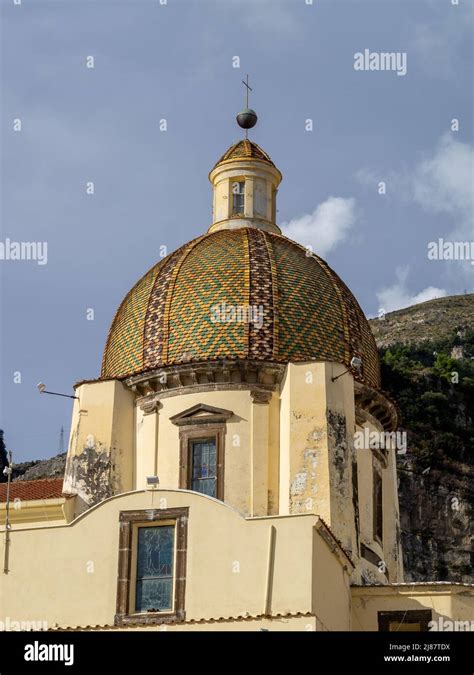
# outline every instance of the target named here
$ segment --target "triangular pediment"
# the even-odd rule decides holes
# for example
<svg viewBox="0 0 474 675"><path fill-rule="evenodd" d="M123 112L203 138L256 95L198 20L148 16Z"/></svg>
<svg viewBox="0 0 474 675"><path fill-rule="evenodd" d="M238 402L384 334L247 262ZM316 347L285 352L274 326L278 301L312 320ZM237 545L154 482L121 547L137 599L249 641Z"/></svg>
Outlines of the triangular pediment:
<svg viewBox="0 0 474 675"><path fill-rule="evenodd" d="M233 412L228 410L219 408L202 403L191 407L171 417L169 421L178 426L206 423L223 423L229 419L233 414Z"/></svg>

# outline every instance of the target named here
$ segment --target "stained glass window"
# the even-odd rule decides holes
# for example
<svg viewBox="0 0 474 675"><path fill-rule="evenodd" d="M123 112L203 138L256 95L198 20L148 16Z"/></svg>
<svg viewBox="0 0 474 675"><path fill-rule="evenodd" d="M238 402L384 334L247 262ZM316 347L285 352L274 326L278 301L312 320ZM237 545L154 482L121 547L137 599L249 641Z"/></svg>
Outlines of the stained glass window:
<svg viewBox="0 0 474 675"><path fill-rule="evenodd" d="M206 439L192 442L192 462L191 489L198 492L214 497L216 497L217 476L216 469L216 443L215 439Z"/></svg>
<svg viewBox="0 0 474 675"><path fill-rule="evenodd" d="M171 611L173 606L173 585L174 543L175 525L164 525L152 527L138 527L138 534L135 612L165 611Z"/></svg>

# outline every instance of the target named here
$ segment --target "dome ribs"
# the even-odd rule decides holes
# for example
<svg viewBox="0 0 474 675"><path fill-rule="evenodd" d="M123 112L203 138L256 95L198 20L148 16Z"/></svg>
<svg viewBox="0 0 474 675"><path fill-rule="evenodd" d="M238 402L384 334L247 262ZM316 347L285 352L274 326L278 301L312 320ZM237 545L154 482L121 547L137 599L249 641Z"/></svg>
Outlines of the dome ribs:
<svg viewBox="0 0 474 675"><path fill-rule="evenodd" d="M166 363L169 359L170 335L170 326L171 314L174 309L172 305L173 296L180 271L188 256L205 237L204 235L187 244L180 249L181 254L172 270L169 284L167 290L163 316L163 325L162 354L161 363Z"/></svg>
<svg viewBox="0 0 474 675"><path fill-rule="evenodd" d="M252 260L250 248L250 239L243 230L244 244L245 270L244 271L244 292L245 302L249 307L251 304L251 290ZM244 325L244 351L245 357L249 358L250 348L250 330L251 324L247 321Z"/></svg>
<svg viewBox="0 0 474 675"><path fill-rule="evenodd" d="M322 260L299 244L281 235L254 228L239 228L208 233L183 246L153 267L126 295L113 320L105 348L101 378L123 378L185 363L202 363L228 359L279 363L310 361L330 361L350 366L351 356L360 356L363 362L362 373L353 372L355 379L376 389L380 388L380 369L377 349L368 322L352 293L333 270ZM230 321L226 313L230 307L236 308L247 307L247 312ZM224 313L216 320L213 307ZM249 316L248 305L253 309Z"/></svg>
<svg viewBox="0 0 474 675"><path fill-rule="evenodd" d="M270 237L265 234L264 236L270 263L271 273L271 279L273 302L273 351L272 355L274 359L278 359L279 349L279 324L278 279L277 268L273 248Z"/></svg>
<svg viewBox="0 0 474 675"><path fill-rule="evenodd" d="M151 368L155 365L163 362L163 350L165 330L164 329L165 307L168 291L175 266L179 259L184 255L182 249L179 249L165 258L162 264L160 271L155 280L150 296L144 325L143 348L143 363L145 369Z"/></svg>
<svg viewBox="0 0 474 675"><path fill-rule="evenodd" d="M267 244L267 240L263 231L249 228L247 234L249 244L250 266L250 287L249 304L256 312L263 308L263 323L261 327L254 323L249 323L249 358L271 360L274 356L274 327L275 323L274 316L275 299L273 293L273 280L272 267Z"/></svg>

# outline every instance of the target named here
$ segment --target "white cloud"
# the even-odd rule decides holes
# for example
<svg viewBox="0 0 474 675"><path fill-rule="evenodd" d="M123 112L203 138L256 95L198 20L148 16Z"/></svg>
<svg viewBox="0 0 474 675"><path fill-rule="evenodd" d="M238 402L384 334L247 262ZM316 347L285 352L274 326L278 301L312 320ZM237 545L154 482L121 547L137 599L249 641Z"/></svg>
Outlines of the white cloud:
<svg viewBox="0 0 474 675"><path fill-rule="evenodd" d="M418 166L415 173L414 194L415 199L427 210L452 212L461 211L470 211L472 204L472 197L471 193L473 161L474 155L472 146L453 139L452 134L447 133L442 137L432 158L424 161Z"/></svg>
<svg viewBox="0 0 474 675"><path fill-rule="evenodd" d="M446 133L441 138L432 156L422 162L416 167L413 177L413 199L427 211L453 214L460 219L471 219L473 203L472 198L474 151L472 145L455 140L451 133Z"/></svg>
<svg viewBox="0 0 474 675"><path fill-rule="evenodd" d="M377 296L380 308L386 312L390 312L433 299L447 296L447 290L431 286L425 288L417 293L411 293L406 285L409 272L409 266L396 268L397 282L392 285L377 292Z"/></svg>
<svg viewBox="0 0 474 675"><path fill-rule="evenodd" d="M310 247L314 252L323 257L341 242L346 239L350 229L356 221L355 204L355 199L330 196L325 202L318 205L312 213L293 219L288 223L282 223L282 229L285 235L305 246Z"/></svg>
<svg viewBox="0 0 474 675"><path fill-rule="evenodd" d="M445 241L456 242L468 242L474 239L474 207L472 187L474 183L474 147L470 144L457 140L454 133L446 132L439 140L434 148L414 167L390 172L387 179L391 195L397 195L404 201L417 204L427 213L444 215L444 232L433 234L426 242L427 247L430 240L436 240L440 235ZM472 266L468 260L455 262L445 266L442 272L458 286L462 278L472 284ZM362 185L369 186L376 185L376 175L371 169L361 168L355 173L355 177Z"/></svg>
<svg viewBox="0 0 474 675"><path fill-rule="evenodd" d="M455 242L463 242L472 241L474 237L474 208L472 188L473 183L474 149L472 145L455 140L451 134L447 133L440 140L432 156L422 162L416 167L412 180L412 199L428 212L446 214L451 222L451 228L443 235L445 240ZM472 283L472 266L469 261L458 261L447 268L448 275L453 276L459 280L459 274L463 275L468 282Z"/></svg>
<svg viewBox="0 0 474 675"><path fill-rule="evenodd" d="M378 174L370 168L363 167L355 172L354 177L361 185L369 187L377 186L379 180L387 180L390 195L397 195L405 201L415 203L428 213L445 214L451 217L456 229L461 225L466 233L472 236L473 226L473 197L472 186L474 182L474 146L456 139L453 132L447 132L441 136L434 148L419 162L412 167L389 171L385 169Z"/></svg>
<svg viewBox="0 0 474 675"><path fill-rule="evenodd" d="M356 179L361 185L369 187L377 186L377 185L381 178L376 175L375 172L365 167L363 167L356 171L354 175Z"/></svg>
<svg viewBox="0 0 474 675"><path fill-rule="evenodd" d="M454 79L458 73L459 51L463 42L470 40L472 34L473 14L472 7L469 2L465 3L461 0L459 5L453 5L449 2L433 4L428 15L429 20L423 23L417 23L414 27L412 36L409 45L410 51L413 51L425 73L432 77L444 79Z"/></svg>

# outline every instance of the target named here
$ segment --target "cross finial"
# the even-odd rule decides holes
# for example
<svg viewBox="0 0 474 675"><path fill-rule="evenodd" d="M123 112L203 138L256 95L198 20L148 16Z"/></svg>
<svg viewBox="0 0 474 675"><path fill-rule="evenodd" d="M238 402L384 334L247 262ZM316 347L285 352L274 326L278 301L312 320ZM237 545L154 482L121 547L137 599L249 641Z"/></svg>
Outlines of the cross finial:
<svg viewBox="0 0 474 675"><path fill-rule="evenodd" d="M253 91L248 82L249 77L247 73L246 77L246 81L242 80L242 83L245 85L246 89L246 108L250 107L249 106L249 91Z"/></svg>
<svg viewBox="0 0 474 675"><path fill-rule="evenodd" d="M254 110L249 109L249 91L253 91L249 84L248 79L248 73L246 76L246 81L242 80L242 82L246 88L246 105L245 109L238 113L237 118L237 122L241 128L245 129L245 135L248 139L248 129L254 127L257 122L257 115Z"/></svg>

